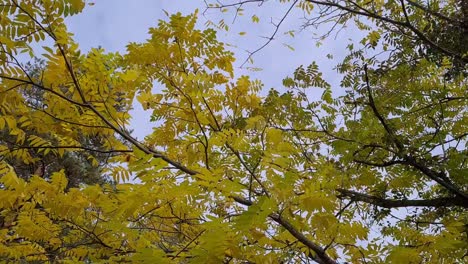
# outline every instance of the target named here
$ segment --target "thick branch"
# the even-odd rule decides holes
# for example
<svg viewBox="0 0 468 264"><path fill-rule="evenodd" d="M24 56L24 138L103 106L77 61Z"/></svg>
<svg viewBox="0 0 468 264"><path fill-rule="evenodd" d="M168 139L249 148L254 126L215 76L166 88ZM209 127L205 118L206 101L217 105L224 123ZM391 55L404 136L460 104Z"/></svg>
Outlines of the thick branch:
<svg viewBox="0 0 468 264"><path fill-rule="evenodd" d="M417 160L413 157L412 156L408 156L404 158L406 159L405 160L408 164L417 169L423 173L427 176L441 185L454 194L458 196L464 200L464 202L468 204L468 194L459 189L451 183L443 179L446 178L445 174L442 172L437 172L431 169L421 162Z"/></svg>
<svg viewBox="0 0 468 264"><path fill-rule="evenodd" d="M269 217L276 222L285 228L292 235L302 243L315 252L316 256L313 257L316 262L323 264L334 264L338 263L329 257L326 253L324 249L310 240L303 234L296 229L291 223L278 214L271 214Z"/></svg>
<svg viewBox="0 0 468 264"><path fill-rule="evenodd" d="M379 197L361 193L349 190L343 189L336 189L340 194L337 196L340 198L349 198L350 200L368 203L381 207L386 208L414 207L443 207L460 206L468 209L468 204L460 198L454 197L443 197L430 199L420 200L406 200L386 199Z"/></svg>
<svg viewBox="0 0 468 264"><path fill-rule="evenodd" d="M390 137L393 142L397 147L399 151L402 151L404 148L403 144L400 142L393 131L387 123L383 116L380 113L377 108L371 91L368 73L367 65L364 65L364 69L366 86L367 92L368 92L369 104L374 114L382 125L387 133Z"/></svg>
<svg viewBox="0 0 468 264"><path fill-rule="evenodd" d="M441 13L431 9L416 2L411 0L406 0L408 3L410 5L420 9L426 12L439 18L447 21L451 23L461 23Z"/></svg>
<svg viewBox="0 0 468 264"><path fill-rule="evenodd" d="M369 166L385 168L383 167L389 167L397 164L401 164L404 162L397 160L393 160L379 163L375 162L368 161L364 160L354 159L353 161L357 163L363 164Z"/></svg>
<svg viewBox="0 0 468 264"><path fill-rule="evenodd" d="M336 264L336 262L327 255L324 249L309 239L303 234L294 227L290 222L285 219L280 215L275 213L268 215L271 219L286 229L292 235L302 243L310 249L315 252L316 255L312 257L312 258L319 263L330 264ZM242 197L236 196L231 196L235 201L246 206L250 206L253 205L253 202Z"/></svg>
<svg viewBox="0 0 468 264"><path fill-rule="evenodd" d="M409 165L414 168L418 170L445 188L452 193L461 198L466 203L468 203L468 194L459 189L459 188L450 182L443 172L437 172L433 170L420 161L410 154L406 153L407 151L405 147L397 137L394 131L388 124L383 115L379 112L377 108L371 91L367 67L367 65L364 65L365 81L369 99L369 104L374 114L377 118L391 139L398 149L400 158L404 160L398 163Z"/></svg>
<svg viewBox="0 0 468 264"><path fill-rule="evenodd" d="M254 204L253 203L252 201L242 197L238 196L232 196L232 199L241 204L246 206L250 206Z"/></svg>

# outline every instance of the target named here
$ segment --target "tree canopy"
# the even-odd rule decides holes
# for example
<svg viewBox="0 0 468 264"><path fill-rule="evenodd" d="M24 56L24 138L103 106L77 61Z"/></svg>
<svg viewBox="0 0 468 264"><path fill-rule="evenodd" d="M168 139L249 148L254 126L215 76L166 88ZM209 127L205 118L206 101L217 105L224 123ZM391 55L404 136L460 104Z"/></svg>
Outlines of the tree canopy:
<svg viewBox="0 0 468 264"><path fill-rule="evenodd" d="M34 174L43 177L50 177L52 173L64 169L68 180L68 187L78 187L81 183L90 184L109 182L110 178L101 173L100 168L106 163L108 158L112 153L100 153L100 140L99 135L94 135L90 137L81 136L77 138L82 148L89 149L94 149L96 154L93 159L87 159L88 152L64 152L63 155L57 155L53 152L46 152L41 148L36 148L33 146L21 145L15 142L16 135L10 135L8 130L3 129L0 138L3 148L12 151L22 149L27 149L30 155L35 159L34 162L25 162L21 159L16 158L14 155L5 155L5 158L19 178L28 179ZM22 90L24 99L30 109L37 111L41 111L48 106L43 103L44 99L44 91L33 86ZM45 66L43 60L35 60L34 62L25 64L25 68L29 75L39 77ZM50 133L39 135L37 130L24 127L23 131L26 137L32 141L39 140L38 136L47 138L51 136Z"/></svg>
<svg viewBox="0 0 468 264"><path fill-rule="evenodd" d="M217 30L225 30L223 20L202 27L197 24L198 10L189 15L173 14L149 30L149 39L141 43L129 43L124 53L111 53L97 47L83 54L63 19L86 10L84 0L2 0L0 4L0 192L0 260L4 262L42 262L231 263L451 263L468 261L467 80L467 52L468 5L462 0L437 1L404 0L396 1L280 0L273 3L291 8L303 9L308 19L305 26L320 26L331 23L333 31L352 23L367 36L359 43L349 43L347 56L335 68L342 81L336 88L323 77L317 61L291 70L291 75L284 78L282 87L265 91L261 81L237 75L233 64L237 56L217 39ZM48 173L18 171L18 164L37 166L54 159L70 157L87 164L83 168L100 167L98 173L115 181L92 185L67 184L77 176L59 166L50 166ZM137 104L150 111L153 132L140 141L131 134L129 111ZM243 9L266 1L250 0L232 3L206 2L207 7L241 13ZM33 72L24 61L24 55L44 57L45 65ZM271 43L280 27L279 22L265 45ZM322 94L319 100L312 100L311 92ZM346 92L342 95L335 94L337 87ZM254 15L252 23L263 23ZM251 52L253 60L261 50ZM41 50L36 43L47 43Z"/></svg>

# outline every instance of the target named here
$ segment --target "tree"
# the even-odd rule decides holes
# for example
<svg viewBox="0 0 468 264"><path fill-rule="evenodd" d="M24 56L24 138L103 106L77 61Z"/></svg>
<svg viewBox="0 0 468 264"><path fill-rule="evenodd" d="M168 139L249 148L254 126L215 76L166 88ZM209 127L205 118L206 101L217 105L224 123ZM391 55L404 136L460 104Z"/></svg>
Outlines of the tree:
<svg viewBox="0 0 468 264"><path fill-rule="evenodd" d="M87 150L78 152L68 151L62 155L57 155L53 152L44 153L44 149L38 148L32 144L18 144L15 141L15 135L9 135L6 129L1 132L0 140L2 143L3 149L4 161L11 165L19 177L27 180L34 174L48 179L54 172L64 169L68 182L68 187L79 187L81 183L90 184L103 183L109 180L102 174L102 168L108 160L110 153L100 154L88 159L89 151L94 151L98 153L103 150L100 147L102 138L94 137L79 137L77 141ZM39 88L32 87L23 91L24 95L24 99L33 112L40 111L47 113L48 106L43 103L44 99L44 91ZM29 75L36 79L40 79L45 65L43 60L36 59L33 63L28 63L25 68ZM31 164L24 164L21 159L15 159L15 150L27 149L35 162ZM53 141L54 137L47 134L39 135L33 130L24 129L26 136L30 141L30 143L37 142L43 137Z"/></svg>
<svg viewBox="0 0 468 264"><path fill-rule="evenodd" d="M146 42L129 44L125 55L94 49L83 56L63 24L63 17L80 12L84 7L83 1L17 1L2 1L0 72L0 126L19 144L37 148L39 152L53 152L60 156L88 150L81 137L105 137L100 152L113 153L104 172L121 184L66 189L67 181L64 170L54 172L48 180L34 175L27 181L19 177L7 162L2 161L0 199L1 216L0 257L6 262L63 261L234 263L304 262L335 263L339 261L360 262L428 263L455 262L466 258L467 232L466 102L465 54L436 41L430 52L424 47L422 57L409 44L431 45L409 26L420 17L390 13L398 2L370 3L377 14L396 16L393 21L367 15L376 22L364 44L367 49L378 44L393 50L383 61L350 47L350 55L337 67L344 77L341 86L347 89L347 95L333 98L331 85L324 80L315 63L297 69L292 76L284 79L285 92L273 89L264 97L260 96L261 82L245 76L235 78L232 64L235 58L216 37L214 29L196 29L197 12L190 16L173 15L150 30L150 37ZM145 109L152 110L155 131L139 143L127 128L134 96ZM19 53L33 53L32 43L47 38L55 44L44 48L47 63L41 78L31 75L17 59ZM46 109L34 112L22 90L41 89ZM342 12L347 20L363 14L335 2L323 2ZM35 161L28 151L7 149L8 153L28 163ZM310 101L306 91L311 88L324 89L321 101ZM392 30L385 39L379 31L399 24L397 19L405 19L398 32ZM26 130L52 136L33 140ZM448 4L435 12L453 14ZM140 184L127 182L131 176L139 177ZM310 8L307 2L300 2L299 8ZM424 14L430 13L415 5L410 5Z"/></svg>

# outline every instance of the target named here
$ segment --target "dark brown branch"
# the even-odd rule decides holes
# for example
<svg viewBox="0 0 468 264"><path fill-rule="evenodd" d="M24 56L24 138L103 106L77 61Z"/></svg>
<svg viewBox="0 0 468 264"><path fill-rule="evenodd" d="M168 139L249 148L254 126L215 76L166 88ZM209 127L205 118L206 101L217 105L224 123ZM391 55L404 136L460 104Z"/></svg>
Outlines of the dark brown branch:
<svg viewBox="0 0 468 264"><path fill-rule="evenodd" d="M173 260L177 257L184 251L193 243L207 230L203 230L198 234L188 243L172 257Z"/></svg>
<svg viewBox="0 0 468 264"><path fill-rule="evenodd" d="M361 247L357 246L353 244L343 243L336 243L339 245L346 247L352 247L358 250L361 256L362 262L362 263L366 264L368 263L366 259L366 256Z"/></svg>
<svg viewBox="0 0 468 264"><path fill-rule="evenodd" d="M468 96L462 96L460 97L445 97L440 99L439 98L437 102L432 102L414 110L406 113L404 113L404 115L408 115L415 114L418 112L428 109L430 109L436 106L444 104L448 104L453 101L460 100L468 101Z"/></svg>
<svg viewBox="0 0 468 264"><path fill-rule="evenodd" d="M271 214L269 217L276 222L285 228L292 235L302 243L315 252L316 256L313 256L314 260L322 264L336 264L337 262L330 258L323 248L316 244L310 240L303 234L296 229L293 225L279 214Z"/></svg>
<svg viewBox="0 0 468 264"><path fill-rule="evenodd" d="M23 85L27 85L28 84L20 83L18 84L17 84L3 91L0 91L0 94L5 93L6 93L19 87Z"/></svg>
<svg viewBox="0 0 468 264"><path fill-rule="evenodd" d="M465 193L461 190L460 190L450 182L446 181L446 177L445 173L441 172L437 172L431 169L424 164L420 161L416 160L417 159L412 156L408 156L404 159L408 164L417 169L426 175L433 180L437 182L451 192L458 196L464 200L464 202L468 204L468 194Z"/></svg>
<svg viewBox="0 0 468 264"><path fill-rule="evenodd" d="M232 199L241 204L246 206L250 206L254 204L253 203L251 200L248 200L242 197L238 196L231 196Z"/></svg>
<svg viewBox="0 0 468 264"><path fill-rule="evenodd" d="M239 151L233 148L230 144L226 143L226 147L235 155L244 168L248 171L250 175L260 186L267 197L270 197L269 193L266 188L265 186L259 178L255 175L255 171L250 168L247 163L243 160L241 155Z"/></svg>
<svg viewBox="0 0 468 264"><path fill-rule="evenodd" d="M459 23L459 21L454 20L448 17L441 13L431 9L411 0L405 0L407 1L409 5L413 6L422 10L429 14L433 15L439 18L447 21L451 23Z"/></svg>
<svg viewBox="0 0 468 264"><path fill-rule="evenodd" d="M368 18L372 18L377 20L406 28L415 34L421 40L430 46L436 49L449 56L454 57L468 63L468 58L463 56L453 51L447 49L438 45L434 42L426 37L422 32L406 21L400 21L379 15L370 11L359 6L361 10L358 10L345 6L339 4L334 2L328 1L306 0L307 1L319 5L329 6L334 7L352 14L363 16Z"/></svg>
<svg viewBox="0 0 468 264"><path fill-rule="evenodd" d="M363 164L368 166L381 167L381 168L388 167L398 164L402 164L403 162L398 160L384 161L386 162L379 163L363 160L354 159L353 161L357 163Z"/></svg>
<svg viewBox="0 0 468 264"><path fill-rule="evenodd" d="M385 208L415 207L445 207L460 206L468 209L468 203L464 202L463 200L456 197L443 197L430 199L418 200L406 200L386 199L379 197L375 196L344 189L336 189L340 194L337 196L342 199L347 198L353 201L363 202Z"/></svg>
<svg viewBox="0 0 468 264"><path fill-rule="evenodd" d="M96 128L107 129L112 130L112 129L106 126L96 125L83 124L81 123L71 121L59 118L48 112L42 109L31 106L28 105L28 107L37 111L39 111L47 115L56 120L61 122L66 123L73 125L85 127L90 128Z"/></svg>
<svg viewBox="0 0 468 264"><path fill-rule="evenodd" d="M393 130L387 123L384 117L381 115L376 106L374 100L371 90L370 85L367 67L367 65L364 65L365 81L369 99L369 104L374 114L384 128L390 138L396 146L398 150L398 156L403 160L399 163L409 165L418 170L448 190L452 193L461 198L466 203L468 203L468 194L459 189L458 187L452 184L443 172L437 172L433 170L424 164L424 162L418 160L413 156L409 153L405 153L407 151L404 146L401 142L396 136Z"/></svg>
<svg viewBox="0 0 468 264"><path fill-rule="evenodd" d="M65 100L70 103L83 107L87 107L87 105L83 103L78 102L67 97L50 88L44 86L34 82L30 80L27 80L19 78L2 75L0 75L0 80L1 78L9 80L17 81L24 84L27 84L35 86L40 89L47 91Z"/></svg>
<svg viewBox="0 0 468 264"><path fill-rule="evenodd" d="M377 108L374 100L370 86L369 78L368 73L367 64L365 64L364 67L365 78L367 93L368 91L369 104L374 114L382 125L389 136L400 152L401 151L402 151L404 147L402 143L398 140L395 134L388 124L384 118L380 113Z"/></svg>
<svg viewBox="0 0 468 264"><path fill-rule="evenodd" d="M99 244L106 248L110 249L114 249L113 247L107 244L96 234L77 224L70 220L69 220L64 219L59 221L62 221L71 225L79 230L90 238L95 242L98 244Z"/></svg>
<svg viewBox="0 0 468 264"><path fill-rule="evenodd" d="M309 239L303 234L299 231L288 221L280 215L272 212L269 216L272 220L284 227L289 233L310 249L315 252L316 256L309 256L319 263L336 264L336 262L327 255L324 249ZM246 206L250 206L253 205L253 202L242 197L236 196L231 196L235 201Z"/></svg>

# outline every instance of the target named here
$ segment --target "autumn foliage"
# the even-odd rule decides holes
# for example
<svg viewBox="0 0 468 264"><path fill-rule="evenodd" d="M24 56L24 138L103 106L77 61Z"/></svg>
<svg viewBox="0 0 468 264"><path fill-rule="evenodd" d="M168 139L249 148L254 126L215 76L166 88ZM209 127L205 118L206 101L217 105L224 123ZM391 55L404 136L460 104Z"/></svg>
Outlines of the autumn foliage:
<svg viewBox="0 0 468 264"><path fill-rule="evenodd" d="M468 31L468 8L456 0L427 6L424 1L356 1L278 1L278 5L288 4L312 14L312 7L334 10L343 15L338 25L354 20L360 30L368 33L361 44L349 45L349 54L337 67L345 95L335 96L333 87L323 77L316 62L299 67L283 80L283 87L265 91L261 81L234 74L235 55L217 40L215 29L222 30L222 22L206 28L197 25L198 10L187 16L173 14L149 30L150 38L142 43L130 43L125 53L110 53L96 47L83 55L64 22L64 17L80 13L86 5L82 0L2 0L0 7L0 135L7 135L0 142L0 261L10 263L82 263L120 262L143 263L323 263L453 263L467 261L468 231L467 130L467 52L462 45L449 44L435 33L441 31L436 25L457 28L452 39L461 39ZM114 180L94 185L70 185L67 170L50 171L46 175L33 169L27 178L17 174L18 166L42 167L50 155L59 158L65 155L84 157L90 164L102 166L100 173ZM150 112L153 132L139 142L131 133L129 112L136 103ZM32 74L23 61L41 55L46 64L39 74ZM41 92L40 105L29 96L33 90ZM370 56L364 51L378 49L386 55ZM217 2L207 8L237 8ZM322 94L320 100L311 100L311 91ZM37 43L44 40L51 44L38 49ZM317 13L324 17L333 14L327 12ZM91 137L96 143L85 144ZM256 15L252 23L260 23Z"/></svg>

